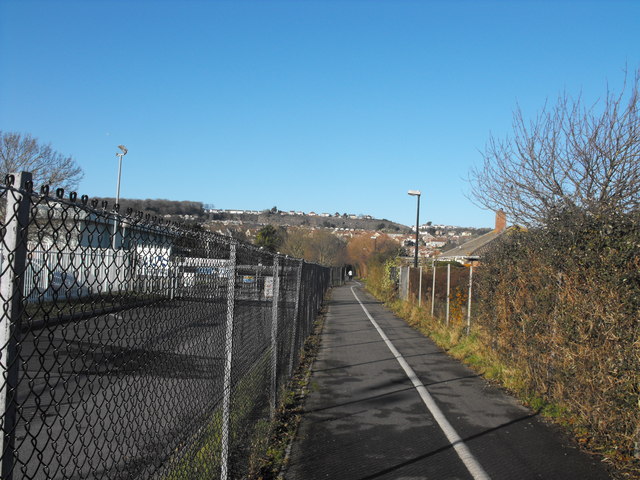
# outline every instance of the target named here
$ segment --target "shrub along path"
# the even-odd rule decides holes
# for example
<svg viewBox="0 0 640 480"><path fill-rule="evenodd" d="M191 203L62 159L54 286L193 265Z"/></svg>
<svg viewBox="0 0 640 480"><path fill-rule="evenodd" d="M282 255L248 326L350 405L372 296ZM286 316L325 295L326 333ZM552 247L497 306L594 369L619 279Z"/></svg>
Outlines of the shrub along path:
<svg viewBox="0 0 640 480"><path fill-rule="evenodd" d="M328 311L319 354L314 364L303 416L284 476L285 480L344 479L538 479L606 479L610 477L598 460L583 453L555 427L548 424L510 397L446 354L426 338L396 317L354 282L334 290Z"/></svg>

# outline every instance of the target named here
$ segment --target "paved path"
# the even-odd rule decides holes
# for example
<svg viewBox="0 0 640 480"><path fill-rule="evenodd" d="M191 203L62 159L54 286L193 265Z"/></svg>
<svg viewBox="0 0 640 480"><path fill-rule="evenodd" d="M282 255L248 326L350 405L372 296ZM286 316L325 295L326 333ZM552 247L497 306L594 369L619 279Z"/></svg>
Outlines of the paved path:
<svg viewBox="0 0 640 480"><path fill-rule="evenodd" d="M596 459L578 451L558 429L545 423L534 414L444 353L430 341L398 319L359 287L355 281L334 290L322 338L322 346L312 372L309 395L297 437L292 447L290 462L284 476L286 480L343 479L347 480L384 479L546 479L577 480L610 478ZM392 344L391 349L373 323ZM406 361L404 368L397 358L398 354Z"/></svg>

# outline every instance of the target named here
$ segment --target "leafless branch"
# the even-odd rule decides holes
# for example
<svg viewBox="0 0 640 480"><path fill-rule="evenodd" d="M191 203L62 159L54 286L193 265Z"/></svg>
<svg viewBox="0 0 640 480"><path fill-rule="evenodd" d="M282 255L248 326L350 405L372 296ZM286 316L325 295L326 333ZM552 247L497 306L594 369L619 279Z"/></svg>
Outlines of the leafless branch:
<svg viewBox="0 0 640 480"><path fill-rule="evenodd" d="M527 123L519 106L514 112L512 136L502 140L491 137L486 145L482 165L471 170L469 178L472 188L472 200L480 206L494 210L503 209L517 222L527 225L542 224L555 209L577 209L594 213L607 213L637 210L640 200L640 134L639 99L640 70L631 82L626 84L618 95L608 90L604 99L586 107L581 97L571 98L565 92L552 107L545 105L535 119Z"/></svg>
<svg viewBox="0 0 640 480"><path fill-rule="evenodd" d="M39 143L38 140L29 135L24 135L17 133L0 131L0 173L3 179L6 174L21 171L28 171L32 173L35 185L46 184L67 190L74 190L83 176L82 170L72 157L63 155L53 150L51 145Z"/></svg>

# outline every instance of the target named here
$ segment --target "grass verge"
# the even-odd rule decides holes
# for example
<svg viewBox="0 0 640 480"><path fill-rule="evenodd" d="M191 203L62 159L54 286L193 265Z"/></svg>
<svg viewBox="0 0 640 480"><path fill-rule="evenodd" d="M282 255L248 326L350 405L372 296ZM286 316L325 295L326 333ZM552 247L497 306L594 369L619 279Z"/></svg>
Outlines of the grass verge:
<svg viewBox="0 0 640 480"><path fill-rule="evenodd" d="M316 357L320 347L320 337L326 316L326 306L320 313L314 325L313 333L305 342L300 358L300 362L296 371L286 387L268 436L268 443L262 454L253 459L251 472L248 478L252 480L273 480L279 478L282 470L286 465L291 444L295 436L302 417L304 401L309 391L309 382L312 364Z"/></svg>
<svg viewBox="0 0 640 480"><path fill-rule="evenodd" d="M247 445L248 455L248 475L241 477L250 480L265 480L277 478L285 463L289 446L295 435L301 417L304 400L307 394L311 365L317 354L320 344L320 334L323 327L326 310L322 309L314 325L313 333L306 341L303 347L298 368L284 390L274 419L270 422L267 410L257 417L261 418L247 428L247 419L254 416L252 409L258 408L246 400L253 397L260 378L268 374L263 368L270 366L268 362L258 362L255 368L245 376L233 392L231 416L231 445ZM187 448L180 451L163 477L166 480L218 478L220 468L221 434L222 416L220 410L215 410L207 425L202 428ZM230 455L246 455L246 451L238 452L231 451Z"/></svg>
<svg viewBox="0 0 640 480"><path fill-rule="evenodd" d="M219 476L221 467L220 460L222 448L222 412L220 406L211 415L207 423L191 438L186 443L187 447L178 449L176 457L171 460L168 471L161 477L165 480L197 479L208 480ZM230 426L229 430L230 458L234 455L234 446L244 445L245 439L249 439L248 443L253 447L256 439L266 435L265 426L265 421L261 419L251 425L249 419L254 417L263 418L268 415L267 407L255 403L256 385L260 385L267 372L268 362L268 354L265 360L257 362L253 367L234 388L231 395ZM254 410L264 410L261 415L256 415ZM231 460L229 468L233 467Z"/></svg>
<svg viewBox="0 0 640 480"><path fill-rule="evenodd" d="M525 405L547 420L557 424L573 436L582 449L588 453L600 456L615 479L640 479L640 466L637 460L619 456L610 448L597 442L577 415L572 414L568 406L548 401L542 394L531 390L528 386L524 373L504 363L482 339L486 337L480 327L476 326L470 335L466 335L466 327L462 321L452 321L448 327L441 320L432 317L426 309L405 301L394 299L385 302L386 306L411 326L431 339L451 356L461 361L488 380L511 393ZM371 294L376 292L370 289Z"/></svg>

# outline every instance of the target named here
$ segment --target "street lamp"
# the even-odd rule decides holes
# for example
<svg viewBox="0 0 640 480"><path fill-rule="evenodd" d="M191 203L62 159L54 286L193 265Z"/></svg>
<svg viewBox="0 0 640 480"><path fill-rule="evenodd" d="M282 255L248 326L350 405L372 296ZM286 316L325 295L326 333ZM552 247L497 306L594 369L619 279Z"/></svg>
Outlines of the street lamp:
<svg viewBox="0 0 640 480"><path fill-rule="evenodd" d="M419 216L420 200L421 192L418 190L409 190L408 193L411 196L417 196L417 205L416 228L416 233L415 250L414 263L414 267L418 268L418 254L419 232Z"/></svg>
<svg viewBox="0 0 640 480"><path fill-rule="evenodd" d="M118 147L121 151L121 153L116 153L116 155L119 159L118 174L117 180L116 199L116 205L119 205L120 193L121 172L122 166L122 157L127 154L128 150L124 145L119 145ZM115 251L116 243L116 234L118 226L117 214L116 212L116 216L114 220L114 233L112 241L112 247Z"/></svg>
<svg viewBox="0 0 640 480"><path fill-rule="evenodd" d="M119 203L120 191L121 170L122 166L122 157L127 154L128 150L127 149L124 145L119 145L118 147L121 151L123 153L116 153L116 156L119 157L118 179L117 180L116 203L117 204Z"/></svg>

